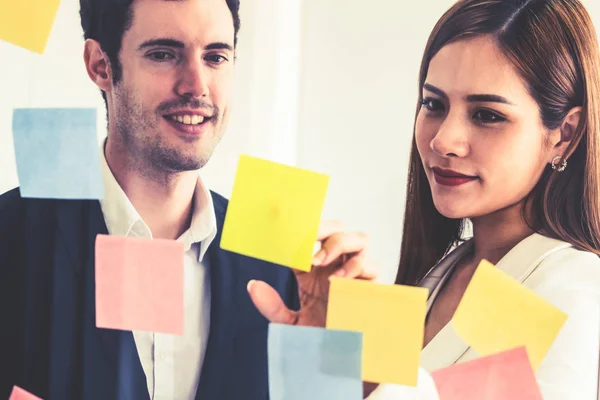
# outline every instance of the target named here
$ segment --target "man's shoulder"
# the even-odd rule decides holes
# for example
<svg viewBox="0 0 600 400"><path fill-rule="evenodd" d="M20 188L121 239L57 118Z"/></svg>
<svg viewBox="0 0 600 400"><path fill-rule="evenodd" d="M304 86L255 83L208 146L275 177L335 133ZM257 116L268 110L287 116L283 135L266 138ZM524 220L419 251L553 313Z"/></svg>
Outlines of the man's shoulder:
<svg viewBox="0 0 600 400"><path fill-rule="evenodd" d="M18 205L22 200L20 193L20 189L18 187L4 193L0 195L0 210L3 210L4 208Z"/></svg>
<svg viewBox="0 0 600 400"><path fill-rule="evenodd" d="M21 197L19 188L15 188L5 193L0 195L0 221L4 222L5 221L16 218L21 215L25 205L24 199Z"/></svg>
<svg viewBox="0 0 600 400"><path fill-rule="evenodd" d="M277 289L280 293L292 307L297 307L297 299L296 280L291 269L263 260L224 250L217 244L213 249L228 257L232 257L237 265L243 265L244 267L236 270L242 274L246 274L245 281L252 279L262 280L270 284ZM223 196L211 190L211 193L219 227L216 240L220 242L220 236L229 200Z"/></svg>
<svg viewBox="0 0 600 400"><path fill-rule="evenodd" d="M229 200L227 199L223 196L218 193L211 190L210 192L212 196L213 204L216 210L221 212L225 212L227 208L228 202Z"/></svg>
<svg viewBox="0 0 600 400"><path fill-rule="evenodd" d="M23 243L24 228L26 216L26 201L21 197L19 189L17 188L0 195L0 254L6 259L10 259L20 250Z"/></svg>

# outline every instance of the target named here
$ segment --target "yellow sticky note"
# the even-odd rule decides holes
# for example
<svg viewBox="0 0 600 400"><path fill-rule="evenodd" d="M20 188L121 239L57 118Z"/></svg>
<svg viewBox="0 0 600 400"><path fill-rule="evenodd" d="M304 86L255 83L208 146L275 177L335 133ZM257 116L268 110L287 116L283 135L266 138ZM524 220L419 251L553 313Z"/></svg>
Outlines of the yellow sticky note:
<svg viewBox="0 0 600 400"><path fill-rule="evenodd" d="M40 54L44 52L57 12L61 0L0 0L0 39Z"/></svg>
<svg viewBox="0 0 600 400"><path fill-rule="evenodd" d="M366 281L337 278L331 278L326 327L332 329L363 332L363 359L362 376L363 380L378 383L391 383L409 386L417 386L418 369L424 337L424 328L428 290L423 288L395 285L384 285Z"/></svg>
<svg viewBox="0 0 600 400"><path fill-rule="evenodd" d="M482 356L489 355L525 345L533 368L537 369L542 361L567 318L566 314L485 260L479 265L453 317L452 324L459 336Z"/></svg>
<svg viewBox="0 0 600 400"><path fill-rule="evenodd" d="M221 245L223 249L303 271L310 271L312 263L314 245L316 241L329 178L325 175L248 156L242 155L239 162L235 181L224 224Z"/></svg>

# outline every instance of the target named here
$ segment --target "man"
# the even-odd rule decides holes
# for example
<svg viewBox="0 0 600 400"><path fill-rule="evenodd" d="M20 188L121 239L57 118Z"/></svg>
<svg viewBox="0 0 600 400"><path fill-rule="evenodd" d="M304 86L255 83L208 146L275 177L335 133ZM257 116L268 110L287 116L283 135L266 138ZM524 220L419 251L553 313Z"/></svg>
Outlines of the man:
<svg viewBox="0 0 600 400"><path fill-rule="evenodd" d="M333 273L371 280L364 257L365 240L362 234L343 234L336 224L324 224L319 235L323 248L315 257L315 269L309 274L294 274L291 270L221 250L218 246L228 201L207 189L196 172L206 164L222 136L228 119L239 18L239 0L81 0L81 16L85 39L84 61L89 77L101 90L107 106L108 135L102 150L103 178L107 195L100 201L71 201L22 199L17 188L0 198L0 398L6 398L15 384L45 399L268 399L266 342L268 321L323 326L329 277ZM185 330L181 336L101 329L95 328L94 277L94 244L97 233L179 240L185 244Z"/></svg>

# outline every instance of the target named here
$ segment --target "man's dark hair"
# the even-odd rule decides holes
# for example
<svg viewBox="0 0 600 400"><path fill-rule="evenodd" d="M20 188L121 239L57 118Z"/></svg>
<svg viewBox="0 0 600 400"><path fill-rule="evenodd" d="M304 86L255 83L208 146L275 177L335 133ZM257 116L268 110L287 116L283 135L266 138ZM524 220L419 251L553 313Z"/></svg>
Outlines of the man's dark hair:
<svg viewBox="0 0 600 400"><path fill-rule="evenodd" d="M124 33L131 27L133 16L133 11L132 7L134 0L80 0L80 16L85 39L93 39L97 41L107 56L110 64L113 76L113 83L118 83L122 76L122 70L118 55L121 49ZM237 37L240 26L240 19L239 14L240 0L225 0L232 14L235 34L234 39L234 45L237 45ZM107 102L106 95L103 91L102 93L105 103Z"/></svg>

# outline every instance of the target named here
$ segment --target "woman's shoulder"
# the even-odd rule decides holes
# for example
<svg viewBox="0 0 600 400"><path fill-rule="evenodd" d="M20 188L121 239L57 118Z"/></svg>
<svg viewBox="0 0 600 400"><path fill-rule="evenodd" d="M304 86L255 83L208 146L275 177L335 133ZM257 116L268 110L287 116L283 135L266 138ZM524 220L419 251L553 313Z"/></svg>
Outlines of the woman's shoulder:
<svg viewBox="0 0 600 400"><path fill-rule="evenodd" d="M560 247L543 258L527 280L527 286L539 287L549 289L553 287L559 287L564 290L588 291L600 295L600 257L592 252L580 250L565 242L561 242L567 245ZM556 239L545 238L558 243Z"/></svg>

